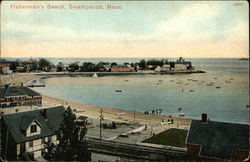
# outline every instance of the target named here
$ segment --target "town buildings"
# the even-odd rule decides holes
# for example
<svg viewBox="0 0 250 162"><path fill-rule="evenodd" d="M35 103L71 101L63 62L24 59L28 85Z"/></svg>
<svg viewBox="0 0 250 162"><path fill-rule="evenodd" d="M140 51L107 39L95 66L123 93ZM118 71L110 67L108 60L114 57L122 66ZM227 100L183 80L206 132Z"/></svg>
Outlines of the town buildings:
<svg viewBox="0 0 250 162"><path fill-rule="evenodd" d="M119 66L115 66L111 67L111 72L133 72L133 69L129 67L126 65L117 65Z"/></svg>
<svg viewBox="0 0 250 162"><path fill-rule="evenodd" d="M8 74L12 73L12 72L11 68L10 70L12 63L11 61L0 61L0 73L4 74Z"/></svg>
<svg viewBox="0 0 250 162"><path fill-rule="evenodd" d="M61 122L63 118L64 108L63 106L58 106L56 107L52 107L48 109L41 109L30 111L21 112L9 114L2 115L1 121L1 125L2 157L8 160L20 160L23 156L30 157L32 160L42 156L42 153L44 149L45 143L46 142L50 141L56 144L58 143L55 131L58 130Z"/></svg>
<svg viewBox="0 0 250 162"><path fill-rule="evenodd" d="M5 87L1 87L0 90L0 109L5 108L10 108L20 106L41 106L42 104L42 96L36 92L31 89L27 87L22 86L18 86L6 85Z"/></svg>

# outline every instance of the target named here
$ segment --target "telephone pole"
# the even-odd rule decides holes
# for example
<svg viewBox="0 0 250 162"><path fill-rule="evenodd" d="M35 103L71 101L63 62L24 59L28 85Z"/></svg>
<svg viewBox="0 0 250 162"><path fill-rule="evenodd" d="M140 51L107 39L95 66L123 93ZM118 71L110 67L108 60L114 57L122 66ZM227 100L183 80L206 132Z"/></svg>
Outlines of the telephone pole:
<svg viewBox="0 0 250 162"><path fill-rule="evenodd" d="M102 122L103 118L102 109L101 107L100 114L100 140L102 140Z"/></svg>
<svg viewBox="0 0 250 162"><path fill-rule="evenodd" d="M135 122L136 111L134 111L134 124Z"/></svg>

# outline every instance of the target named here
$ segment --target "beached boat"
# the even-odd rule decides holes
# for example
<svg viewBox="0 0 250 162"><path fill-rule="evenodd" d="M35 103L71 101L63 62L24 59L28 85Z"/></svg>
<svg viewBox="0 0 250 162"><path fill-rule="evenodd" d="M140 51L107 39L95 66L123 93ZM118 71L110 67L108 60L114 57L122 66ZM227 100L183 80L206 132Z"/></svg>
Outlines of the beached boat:
<svg viewBox="0 0 250 162"><path fill-rule="evenodd" d="M98 77L98 76L95 72L92 77Z"/></svg>
<svg viewBox="0 0 250 162"><path fill-rule="evenodd" d="M36 87L45 87L45 84L30 84L32 85L28 85L28 87L33 87L31 88Z"/></svg>
<svg viewBox="0 0 250 162"><path fill-rule="evenodd" d="M185 114L184 113L180 113L177 115L181 116L185 116Z"/></svg>
<svg viewBox="0 0 250 162"><path fill-rule="evenodd" d="M174 114L168 113L163 116L169 117L172 117L176 115Z"/></svg>

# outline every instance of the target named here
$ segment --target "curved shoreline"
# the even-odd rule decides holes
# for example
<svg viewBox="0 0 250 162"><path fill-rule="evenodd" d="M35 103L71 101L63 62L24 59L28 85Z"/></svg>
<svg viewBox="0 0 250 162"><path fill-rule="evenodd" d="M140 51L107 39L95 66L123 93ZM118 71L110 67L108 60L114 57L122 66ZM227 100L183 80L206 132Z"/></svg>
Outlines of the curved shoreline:
<svg viewBox="0 0 250 162"><path fill-rule="evenodd" d="M69 71L63 72L50 72L36 73L33 74L37 75L70 75L81 75L92 76L96 73L98 76L113 75L156 75L163 74L161 75L168 74L184 74L201 73L206 73L206 71L200 70L188 70L172 71L160 72L156 72L152 70L140 70L136 72L67 72Z"/></svg>
<svg viewBox="0 0 250 162"><path fill-rule="evenodd" d="M104 118L106 119L117 120L121 120L131 122L137 122L137 123L149 125L154 126L159 126L162 121L167 121L168 119L172 119L174 120L174 124L172 126L180 127L184 127L186 129L190 126L191 120L191 119L182 118L174 117L168 117L161 115L155 115L149 114L147 115L143 113L139 112L135 112L127 110L125 110L110 108L98 107L90 105L78 103L76 102L65 100L60 99L43 95L43 102L47 102L50 104L57 104L62 105L66 107L70 105L72 109L76 109L82 112L79 114L95 118L99 118L100 114L100 110L103 109ZM38 75L35 73L31 74L24 73L20 74L16 74L16 76L12 78L11 82L9 82L10 83L17 85L22 83L25 84L29 83L33 80L38 79L44 76L46 76L46 73L42 73ZM117 115L120 113L125 114L123 115ZM5 82L4 84L8 84L8 83Z"/></svg>
<svg viewBox="0 0 250 162"><path fill-rule="evenodd" d="M169 117L162 115L155 115L149 114L147 115L143 113L139 112L135 112L127 110L116 109L110 108L98 107L90 105L78 103L76 102L65 100L47 96L43 96L43 101L51 103L58 104L62 105L66 107L69 106L73 109L77 109L77 111L79 111L81 115L83 115L95 118L99 118L101 109L103 110L103 114L105 119L117 120L121 120L131 122L131 123L136 122L141 124L152 125L157 126L155 125L160 125L160 124L163 120L166 121L169 119L173 119L174 121L174 125L181 127L180 126L187 128L189 127L191 123L191 119L174 117ZM119 113L122 114L124 113L124 115L118 115Z"/></svg>

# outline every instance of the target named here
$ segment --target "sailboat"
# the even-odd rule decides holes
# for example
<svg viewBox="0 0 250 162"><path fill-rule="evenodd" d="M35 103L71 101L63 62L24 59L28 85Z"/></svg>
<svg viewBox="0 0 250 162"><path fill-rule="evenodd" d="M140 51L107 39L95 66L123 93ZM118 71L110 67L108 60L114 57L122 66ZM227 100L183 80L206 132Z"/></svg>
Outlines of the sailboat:
<svg viewBox="0 0 250 162"><path fill-rule="evenodd" d="M95 72L92 77L98 77L98 76Z"/></svg>

